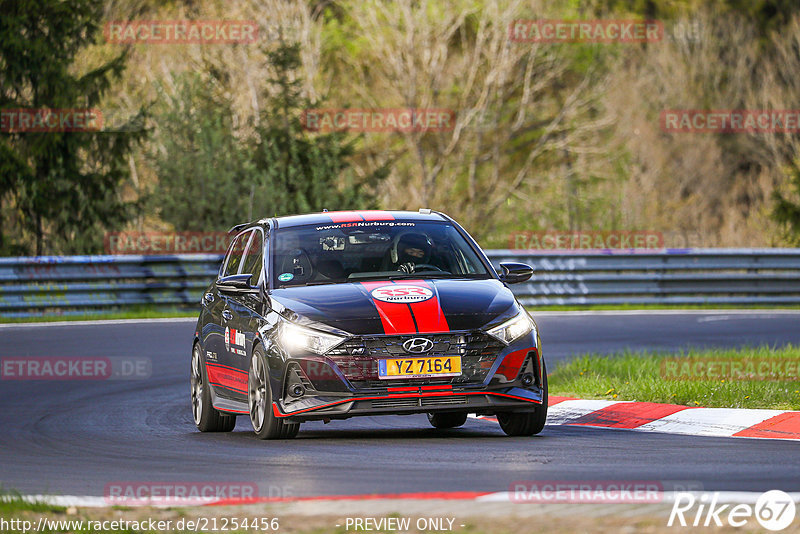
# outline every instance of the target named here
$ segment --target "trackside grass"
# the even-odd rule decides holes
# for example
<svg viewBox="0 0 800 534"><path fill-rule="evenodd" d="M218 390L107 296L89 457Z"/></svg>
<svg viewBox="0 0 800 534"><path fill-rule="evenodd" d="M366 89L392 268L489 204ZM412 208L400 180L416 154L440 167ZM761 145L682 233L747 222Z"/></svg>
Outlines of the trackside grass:
<svg viewBox="0 0 800 534"><path fill-rule="evenodd" d="M44 512L55 513L61 513L65 511L65 507L56 506L40 502L25 500L18 493L14 492L0 491L0 517L5 517L21 511L44 513Z"/></svg>
<svg viewBox="0 0 800 534"><path fill-rule="evenodd" d="M199 312L199 305L195 308L178 308L164 309L145 306L137 306L122 310L99 310L73 314L60 314L54 313L32 317L0 317L0 323L43 323L48 322L109 320L132 319L169 318L192 317L196 318Z"/></svg>
<svg viewBox="0 0 800 534"><path fill-rule="evenodd" d="M595 399L639 401L678 404L692 406L800 410L800 382L798 378L800 359L800 347L790 346L778 349L763 346L754 348L732 349L692 350L677 354L652 352L634 353L628 352L612 355L585 355L560 366L549 375L550 395ZM740 371L735 379L723 371L732 367ZM714 372L697 372L714 368ZM675 379L687 376L691 379ZM709 379L709 374L718 378Z"/></svg>

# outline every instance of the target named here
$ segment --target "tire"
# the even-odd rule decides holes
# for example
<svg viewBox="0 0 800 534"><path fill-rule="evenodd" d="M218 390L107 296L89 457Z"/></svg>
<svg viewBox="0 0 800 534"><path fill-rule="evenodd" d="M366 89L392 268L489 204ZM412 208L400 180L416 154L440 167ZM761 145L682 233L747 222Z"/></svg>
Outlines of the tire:
<svg viewBox="0 0 800 534"><path fill-rule="evenodd" d="M236 422L236 416L226 415L214 408L212 403L210 386L208 382L205 363L202 357L199 342L193 346L190 376L190 388L193 419L198 429L202 432L229 432L234 429Z"/></svg>
<svg viewBox="0 0 800 534"><path fill-rule="evenodd" d="M539 433L543 430L546 420L548 405L548 388L546 366L543 360L542 365L543 387L542 404L536 407L533 411L513 413L498 413L497 418L502 430L509 436L531 436Z"/></svg>
<svg viewBox="0 0 800 534"><path fill-rule="evenodd" d="M263 348L259 345L254 350L251 358L248 376L248 404L251 424L256 435L259 439L292 439L299 433L299 423L292 423L275 416L272 409L272 394L268 374L268 367Z"/></svg>
<svg viewBox="0 0 800 534"><path fill-rule="evenodd" d="M450 412L448 413L428 413L427 416L429 421L432 426L438 429L448 429L462 426L467 420L467 412Z"/></svg>

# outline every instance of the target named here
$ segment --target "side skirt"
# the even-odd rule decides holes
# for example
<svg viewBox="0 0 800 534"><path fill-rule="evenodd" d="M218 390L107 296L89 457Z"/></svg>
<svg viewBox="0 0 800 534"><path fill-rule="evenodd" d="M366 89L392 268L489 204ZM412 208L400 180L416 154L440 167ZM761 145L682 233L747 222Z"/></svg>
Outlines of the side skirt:
<svg viewBox="0 0 800 534"><path fill-rule="evenodd" d="M213 407L217 410L225 413L229 415L238 415L249 414L249 408L247 402L227 398L216 394L213 387L210 390Z"/></svg>

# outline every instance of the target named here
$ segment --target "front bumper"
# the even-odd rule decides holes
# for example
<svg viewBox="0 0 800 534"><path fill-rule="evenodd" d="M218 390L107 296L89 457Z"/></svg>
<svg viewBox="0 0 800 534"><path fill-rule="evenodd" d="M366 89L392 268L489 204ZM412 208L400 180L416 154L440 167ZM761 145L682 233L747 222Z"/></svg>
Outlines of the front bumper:
<svg viewBox="0 0 800 534"><path fill-rule="evenodd" d="M456 379L354 382L344 374L348 371L329 358L301 358L289 360L282 382L282 394L273 403L274 416L300 421L348 418L352 416L426 413L442 411L462 411L484 415L491 415L501 412L529 411L542 404L544 395L541 377L541 358L532 338L520 340L495 354L479 380L463 384ZM304 392L298 396L290 393L298 386Z"/></svg>
<svg viewBox="0 0 800 534"><path fill-rule="evenodd" d="M275 417L296 419L302 421L325 419L342 419L362 415L395 415L449 411L463 411L484 415L491 415L500 412L527 411L542 403L542 392L517 387L494 391L484 390L432 389L392 393L370 396L350 396L342 398L316 396L312 399L302 400L292 403L291 411L286 411L278 402L272 403Z"/></svg>

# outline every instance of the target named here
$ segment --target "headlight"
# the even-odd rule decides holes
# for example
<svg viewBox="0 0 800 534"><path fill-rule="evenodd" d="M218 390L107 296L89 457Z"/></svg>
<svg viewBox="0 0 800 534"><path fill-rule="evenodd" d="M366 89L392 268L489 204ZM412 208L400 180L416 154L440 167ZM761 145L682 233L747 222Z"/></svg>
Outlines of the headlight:
<svg viewBox="0 0 800 534"><path fill-rule="evenodd" d="M307 351L322 355L336 346L345 340L345 338L300 326L294 323L288 322L284 322L280 336L280 340L283 347L290 353L295 353Z"/></svg>
<svg viewBox="0 0 800 534"><path fill-rule="evenodd" d="M517 315L498 326L487 330L488 334L496 338L506 344L509 344L519 338L527 334L534 328L533 323L524 310Z"/></svg>

